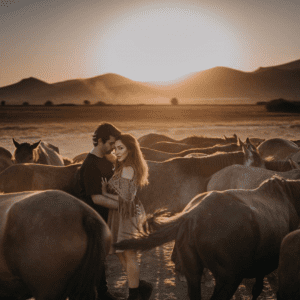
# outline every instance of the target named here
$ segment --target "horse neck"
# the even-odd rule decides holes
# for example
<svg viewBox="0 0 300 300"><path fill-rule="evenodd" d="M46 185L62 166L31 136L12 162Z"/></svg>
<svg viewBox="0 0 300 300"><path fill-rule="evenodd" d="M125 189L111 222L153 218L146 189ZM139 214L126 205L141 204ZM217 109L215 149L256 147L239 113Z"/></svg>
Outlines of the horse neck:
<svg viewBox="0 0 300 300"><path fill-rule="evenodd" d="M290 180L288 181L287 182L286 189L291 199L291 201L296 210L299 217L300 217L300 180Z"/></svg>
<svg viewBox="0 0 300 300"><path fill-rule="evenodd" d="M33 149L32 153L33 155L33 162L41 164L45 164L48 165L49 163L49 161L47 159L47 155L41 145L40 144L37 148Z"/></svg>
<svg viewBox="0 0 300 300"><path fill-rule="evenodd" d="M244 163L244 154L241 150L236 152L228 153L218 153L207 157L195 158L191 161L191 164L193 164L193 169L197 170L201 170L201 175L205 176L206 177L210 176L216 172L226 167L234 164L238 164L243 165ZM198 165L199 167L196 166Z"/></svg>
<svg viewBox="0 0 300 300"><path fill-rule="evenodd" d="M289 161L285 161L279 160L280 161L269 160L271 161L265 160L265 165L267 169L277 171L283 172L288 171L292 169L292 167Z"/></svg>

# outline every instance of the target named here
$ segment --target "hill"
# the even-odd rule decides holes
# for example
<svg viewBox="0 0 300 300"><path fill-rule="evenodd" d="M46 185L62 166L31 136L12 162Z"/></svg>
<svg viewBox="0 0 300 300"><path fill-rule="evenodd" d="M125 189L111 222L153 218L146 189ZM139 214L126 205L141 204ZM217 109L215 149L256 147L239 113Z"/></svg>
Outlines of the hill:
<svg viewBox="0 0 300 300"><path fill-rule="evenodd" d="M49 100L56 104L68 103L83 104L83 100L88 100L92 103L102 101L108 104L170 104L170 98L175 97L179 99L179 103L186 104L196 104L203 100L222 99L225 101L234 101L238 102L244 100L255 102L281 98L289 100L300 100L300 59L289 63L276 66L260 68L253 72L245 72L225 67L217 67L191 74L174 83L162 85L154 83L145 83L134 81L122 76L110 73L86 79L77 79L49 84L38 79L30 77L14 84L0 88L0 101L6 101L7 104L23 104L25 101L31 104L43 104Z"/></svg>

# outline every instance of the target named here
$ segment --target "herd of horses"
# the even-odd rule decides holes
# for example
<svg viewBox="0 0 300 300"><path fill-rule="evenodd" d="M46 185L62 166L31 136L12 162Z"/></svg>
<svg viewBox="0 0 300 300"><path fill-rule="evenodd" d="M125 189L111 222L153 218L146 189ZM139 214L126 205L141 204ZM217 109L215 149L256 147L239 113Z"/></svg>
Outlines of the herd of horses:
<svg viewBox="0 0 300 300"><path fill-rule="evenodd" d="M242 142L237 136L217 138L193 136L180 140L175 140L167 136L152 133L139 138L140 147L149 167L149 185L139 190L137 195L142 202L148 215L148 231L117 244L118 249L132 249L147 250L171 241L175 241L172 258L177 269L186 277L189 299L201 299L201 279L204 269L209 269L215 279L215 287L211 299L230 300L244 278L256 278L252 293L254 300L262 293L264 276L278 268L278 286L277 299L299 299L300 245L300 232L298 228L300 217L300 142L296 140L249 138ZM33 297L37 300L56 299L96 299L95 284L99 279L111 241L110 231L104 221L94 210L78 199L77 175L81 165L87 154L82 152L73 158L61 157L58 147L41 140L33 144L19 143L13 138L14 154L0 146L0 299L27 299Z"/></svg>

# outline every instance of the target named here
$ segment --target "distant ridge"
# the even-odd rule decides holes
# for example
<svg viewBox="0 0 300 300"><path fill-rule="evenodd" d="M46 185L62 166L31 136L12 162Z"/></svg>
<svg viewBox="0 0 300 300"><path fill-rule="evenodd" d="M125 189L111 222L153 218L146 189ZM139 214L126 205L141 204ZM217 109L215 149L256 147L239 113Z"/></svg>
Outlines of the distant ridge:
<svg viewBox="0 0 300 300"><path fill-rule="evenodd" d="M83 104L83 100L89 100L91 104L101 101L110 104L169 104L171 98L177 97L180 104L196 104L205 99L236 99L237 103L241 99L247 99L254 102L282 98L288 100L300 100L300 59L295 61L276 66L260 68L253 72L245 72L225 67L216 67L202 71L189 74L170 84L147 83L135 81L114 73L109 73L90 78L69 80L50 84L32 77L24 79L14 84L0 88L0 101L4 101L8 104L20 104L24 103L44 105L46 101L51 101L55 104L62 104L66 103Z"/></svg>
<svg viewBox="0 0 300 300"><path fill-rule="evenodd" d="M259 68L256 72L263 71L268 69L272 69L289 70L293 70L300 69L300 59L295 61L294 61L284 64L278 65L271 67L263 67Z"/></svg>

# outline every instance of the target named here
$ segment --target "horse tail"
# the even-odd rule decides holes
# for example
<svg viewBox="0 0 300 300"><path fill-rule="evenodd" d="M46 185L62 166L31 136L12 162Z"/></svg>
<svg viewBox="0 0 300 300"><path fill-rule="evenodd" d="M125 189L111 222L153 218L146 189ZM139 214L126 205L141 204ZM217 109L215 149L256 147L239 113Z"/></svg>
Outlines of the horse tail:
<svg viewBox="0 0 300 300"><path fill-rule="evenodd" d="M135 250L139 250L146 251L171 241L175 239L178 231L182 224L187 221L184 213L180 213L172 217L162 217L158 218L155 222L155 228L159 228L156 231L148 233L141 233L137 235L133 238L124 240L114 244L114 248L121 250L129 250L127 249Z"/></svg>
<svg viewBox="0 0 300 300"><path fill-rule="evenodd" d="M107 235L106 226L104 222L103 223L89 212L83 211L82 224L88 239L86 252L80 264L69 280L63 296L61 299L65 299L68 298L74 300L87 300L96 299L97 294L96 289L97 283L99 283L105 267L104 262L105 263L107 244L111 237Z"/></svg>

